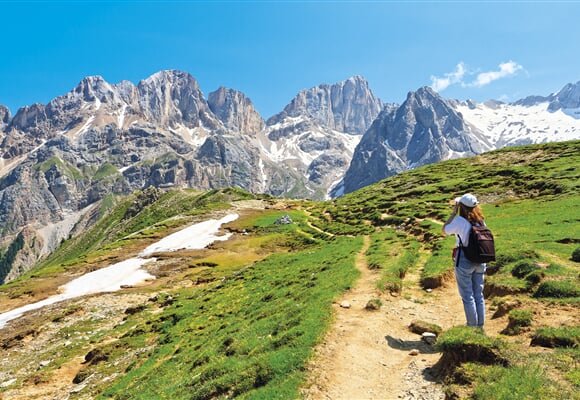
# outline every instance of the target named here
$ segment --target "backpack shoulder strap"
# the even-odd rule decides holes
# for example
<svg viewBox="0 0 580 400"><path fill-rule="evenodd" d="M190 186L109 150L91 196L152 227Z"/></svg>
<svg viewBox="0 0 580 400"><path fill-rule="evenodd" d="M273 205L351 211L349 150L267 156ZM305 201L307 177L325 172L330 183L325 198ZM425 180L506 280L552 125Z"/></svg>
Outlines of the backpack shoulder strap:
<svg viewBox="0 0 580 400"><path fill-rule="evenodd" d="M463 244L461 237L458 233L457 236L459 238L460 246L462 247L466 247ZM471 227L472 227L476 225L472 223L470 223L472 222L466 219L470 224ZM470 230L468 234L468 236L471 232L471 228L470 229Z"/></svg>

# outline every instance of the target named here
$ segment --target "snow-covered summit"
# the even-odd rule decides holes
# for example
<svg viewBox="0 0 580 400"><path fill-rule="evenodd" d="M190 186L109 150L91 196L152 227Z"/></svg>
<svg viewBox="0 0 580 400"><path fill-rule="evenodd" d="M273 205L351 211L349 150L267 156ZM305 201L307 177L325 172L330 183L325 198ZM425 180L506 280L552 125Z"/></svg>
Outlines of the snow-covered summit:
<svg viewBox="0 0 580 400"><path fill-rule="evenodd" d="M458 103L456 110L460 112L465 122L481 131L493 148L499 148L507 146L580 139L580 110L562 108L555 110L550 109L553 102L546 101L542 102L536 102L532 105L526 105L522 102L511 104L495 102L477 103Z"/></svg>

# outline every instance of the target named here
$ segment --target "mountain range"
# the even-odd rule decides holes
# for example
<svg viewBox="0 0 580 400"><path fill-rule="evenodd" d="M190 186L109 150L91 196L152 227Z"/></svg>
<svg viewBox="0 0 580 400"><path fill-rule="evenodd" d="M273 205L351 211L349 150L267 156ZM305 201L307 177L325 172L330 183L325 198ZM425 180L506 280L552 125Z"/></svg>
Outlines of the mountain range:
<svg viewBox="0 0 580 400"><path fill-rule="evenodd" d="M385 103L374 94L363 77L355 76L333 85L325 84L299 92L282 111L266 120L257 112L249 98L239 91L222 87L205 97L195 78L185 71L159 71L136 85L127 81L112 85L99 76L86 77L72 91L49 102L23 107L13 116L6 107L0 105L0 224L3 253L0 265L0 283L14 279L30 268L36 261L56 248L60 242L91 222L98 213L103 200L114 194L126 194L149 187L211 189L233 186L252 192L292 198L325 199L340 196L410 168L447 159L470 156L505 146L567 140L580 138L580 82L567 85L557 93L545 97L533 96L511 104L494 101L480 103L446 99L426 86L409 93L401 105Z"/></svg>

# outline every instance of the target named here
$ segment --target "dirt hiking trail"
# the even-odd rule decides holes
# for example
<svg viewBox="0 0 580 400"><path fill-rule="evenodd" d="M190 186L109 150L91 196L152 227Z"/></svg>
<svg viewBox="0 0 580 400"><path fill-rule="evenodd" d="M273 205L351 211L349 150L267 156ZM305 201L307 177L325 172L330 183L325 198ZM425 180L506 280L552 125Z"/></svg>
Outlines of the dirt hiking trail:
<svg viewBox="0 0 580 400"><path fill-rule="evenodd" d="M445 398L441 385L437 383L430 369L440 358L434 347L421 340L421 336L410 331L409 326L415 319L439 325L443 330L465 323L462 304L453 280L429 293L419 287L420 265L407 273L401 295L397 296L379 291L376 286L381 272L369 270L364 255L370 244L370 237L365 237L364 245L356 257L356 266L361 274L354 287L335 303L335 320L324 340L315 350L315 358L310 362L308 383L303 390L304 397L311 400L324 399L410 399L437 400ZM379 310L370 311L365 308L370 299L379 299L382 304Z"/></svg>

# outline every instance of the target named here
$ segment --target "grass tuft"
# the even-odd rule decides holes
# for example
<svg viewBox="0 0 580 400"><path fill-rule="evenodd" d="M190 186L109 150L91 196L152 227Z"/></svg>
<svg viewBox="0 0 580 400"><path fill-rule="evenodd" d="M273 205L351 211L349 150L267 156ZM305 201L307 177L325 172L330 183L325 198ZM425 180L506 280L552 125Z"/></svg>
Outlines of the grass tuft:
<svg viewBox="0 0 580 400"><path fill-rule="evenodd" d="M570 327L542 327L537 329L532 338L531 345L534 346L539 346L552 348L563 347L580 347L580 326L572 326Z"/></svg>
<svg viewBox="0 0 580 400"><path fill-rule="evenodd" d="M580 297L580 285L577 281L565 280L552 280L548 281L542 282L534 293L532 297L541 298L569 298Z"/></svg>
<svg viewBox="0 0 580 400"><path fill-rule="evenodd" d="M472 398L479 400L526 400L530 399L539 400L546 400L559 398L559 391L555 383L548 379L544 368L538 364L518 366L507 368L500 366L492 366L483 368L477 364L471 364L464 367L461 373L464 377L469 377L474 386L474 392Z"/></svg>
<svg viewBox="0 0 580 400"><path fill-rule="evenodd" d="M533 314L530 310L526 310L514 309L509 312L508 317L508 326L502 332L503 334L512 335L516 335L522 332L523 329L531 326L533 318Z"/></svg>

